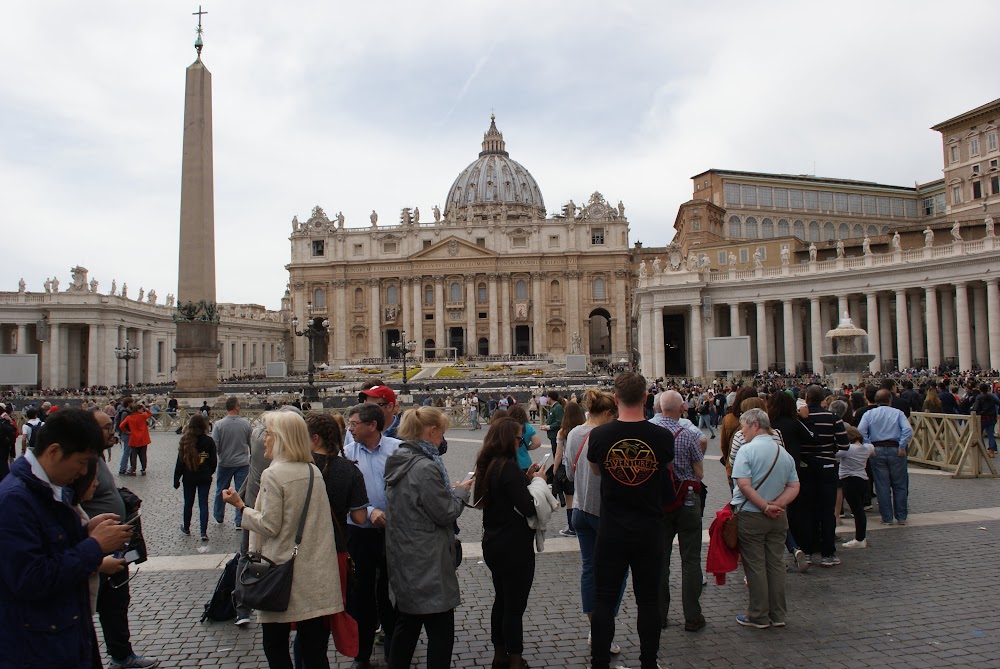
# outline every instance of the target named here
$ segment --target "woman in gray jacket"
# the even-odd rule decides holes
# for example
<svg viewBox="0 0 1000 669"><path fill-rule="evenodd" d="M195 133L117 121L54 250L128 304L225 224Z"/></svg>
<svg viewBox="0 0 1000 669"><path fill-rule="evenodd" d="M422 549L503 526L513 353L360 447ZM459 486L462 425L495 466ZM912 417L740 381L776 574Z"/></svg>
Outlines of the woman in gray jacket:
<svg viewBox="0 0 1000 669"><path fill-rule="evenodd" d="M422 627L426 629L428 638L427 669L450 668L454 638L454 610L461 601L455 567L454 526L468 499L472 480L452 485L438 450L449 424L448 416L432 406L406 410L397 434L404 442L388 459L385 466L387 510L386 515L386 551L389 581L398 611L388 662L389 669L404 669L409 667Z"/></svg>

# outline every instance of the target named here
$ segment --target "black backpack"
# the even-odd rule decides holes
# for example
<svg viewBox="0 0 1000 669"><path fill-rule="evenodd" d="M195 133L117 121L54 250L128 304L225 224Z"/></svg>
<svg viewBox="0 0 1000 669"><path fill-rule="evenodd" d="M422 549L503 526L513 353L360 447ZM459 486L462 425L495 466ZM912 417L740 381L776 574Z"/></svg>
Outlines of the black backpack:
<svg viewBox="0 0 1000 669"><path fill-rule="evenodd" d="M0 454L5 461L9 455L12 456L16 455L15 448L17 437L17 427L7 419L0 419Z"/></svg>
<svg viewBox="0 0 1000 669"><path fill-rule="evenodd" d="M200 622L210 621L227 621L236 617L237 613L233 597L236 581L238 564L240 555L237 553L226 565L215 587L210 601L204 605L204 610Z"/></svg>

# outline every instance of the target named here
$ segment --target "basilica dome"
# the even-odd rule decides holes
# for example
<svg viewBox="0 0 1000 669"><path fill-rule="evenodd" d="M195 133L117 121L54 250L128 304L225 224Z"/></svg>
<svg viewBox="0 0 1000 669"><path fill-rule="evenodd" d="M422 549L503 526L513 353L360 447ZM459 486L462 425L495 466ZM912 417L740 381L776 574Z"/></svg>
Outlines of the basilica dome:
<svg viewBox="0 0 1000 669"><path fill-rule="evenodd" d="M523 166L509 157L504 140L495 123L495 116L491 115L491 124L484 137L479 158L466 167L459 175L449 190L446 202L444 216L451 220L494 219L545 217L545 208L541 192L534 178Z"/></svg>

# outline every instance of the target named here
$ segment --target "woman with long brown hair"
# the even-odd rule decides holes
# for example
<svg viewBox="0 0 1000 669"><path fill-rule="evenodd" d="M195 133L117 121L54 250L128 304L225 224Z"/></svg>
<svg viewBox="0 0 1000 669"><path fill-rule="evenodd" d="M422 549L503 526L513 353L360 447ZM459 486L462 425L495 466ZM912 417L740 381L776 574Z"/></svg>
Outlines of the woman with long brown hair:
<svg viewBox="0 0 1000 669"><path fill-rule="evenodd" d="M174 489L180 488L182 481L184 500L181 533L190 537L190 525L192 517L195 494L198 496L201 533L201 541L208 541L207 531L208 525L208 498L213 476L217 466L217 452L215 442L208 434L208 421L202 414L198 413L192 415L181 436L174 473Z"/></svg>
<svg viewBox="0 0 1000 669"><path fill-rule="evenodd" d="M553 489L553 494L559 498L561 493L567 516L567 527L559 532L562 536L576 536L573 520L573 496L575 491L573 482L566 474L568 467L566 460L566 438L569 432L586 421L586 417L583 407L576 401L569 401L565 406L563 418L556 440L556 448L553 458L553 479L556 484Z"/></svg>
<svg viewBox="0 0 1000 669"><path fill-rule="evenodd" d="M728 479L730 484L730 491L732 488L731 473L732 469L730 451L733 437L740 428L739 419L741 413L740 408L744 400L758 397L756 389L750 386L741 386L737 392L733 405L729 407L720 429L720 448L722 455L721 461L725 465Z"/></svg>
<svg viewBox="0 0 1000 669"><path fill-rule="evenodd" d="M491 639L496 651L492 666L519 669L527 666L523 659L523 617L534 576L535 564L533 540L535 532L527 525L526 518L537 514L528 486L532 479L538 477L544 482L544 475L534 463L524 475L516 462L516 451L521 438L521 424L512 418L503 418L492 422L476 460L473 498L476 506L483 510L483 550L484 560L491 572L495 593L491 617Z"/></svg>

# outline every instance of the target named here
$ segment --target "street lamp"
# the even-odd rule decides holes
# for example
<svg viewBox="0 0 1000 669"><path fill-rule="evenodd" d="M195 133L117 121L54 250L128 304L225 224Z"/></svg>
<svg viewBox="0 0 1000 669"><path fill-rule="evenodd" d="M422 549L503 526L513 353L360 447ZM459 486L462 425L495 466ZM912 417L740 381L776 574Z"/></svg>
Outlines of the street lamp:
<svg viewBox="0 0 1000 669"><path fill-rule="evenodd" d="M401 337L400 341L395 342L391 345L401 353L403 362L403 372L402 395L409 395L407 377L407 356L415 349L417 342L413 340L407 341L405 330L401 330Z"/></svg>
<svg viewBox="0 0 1000 669"><path fill-rule="evenodd" d="M330 325L329 319L323 319L318 325L312 315L312 301L307 303L307 312L308 318L305 330L297 330L299 321L296 316L292 320L294 335L306 337L308 342L308 366L307 387L303 394L303 399L308 402L318 401L319 397L317 389L314 384L314 339L325 335Z"/></svg>
<svg viewBox="0 0 1000 669"><path fill-rule="evenodd" d="M130 384L129 379L129 361L133 359L137 359L139 354L139 348L130 346L130 340L126 337L125 342L123 347L116 347L114 351L116 358L125 361L125 384L126 390L125 395L131 394L128 390Z"/></svg>

